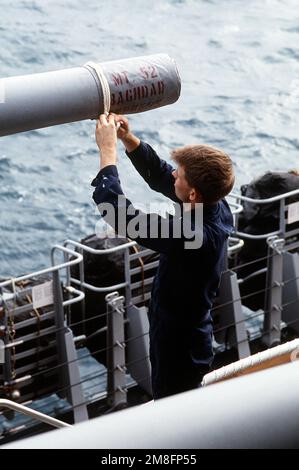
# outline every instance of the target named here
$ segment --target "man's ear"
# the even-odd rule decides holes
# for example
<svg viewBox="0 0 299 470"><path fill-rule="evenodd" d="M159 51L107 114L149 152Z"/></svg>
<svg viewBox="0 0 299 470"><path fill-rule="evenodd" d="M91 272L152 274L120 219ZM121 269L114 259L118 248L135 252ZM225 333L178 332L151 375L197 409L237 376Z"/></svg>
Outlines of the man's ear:
<svg viewBox="0 0 299 470"><path fill-rule="evenodd" d="M189 194L190 203L191 202L202 202L202 197L199 191L198 191L194 188L192 188Z"/></svg>

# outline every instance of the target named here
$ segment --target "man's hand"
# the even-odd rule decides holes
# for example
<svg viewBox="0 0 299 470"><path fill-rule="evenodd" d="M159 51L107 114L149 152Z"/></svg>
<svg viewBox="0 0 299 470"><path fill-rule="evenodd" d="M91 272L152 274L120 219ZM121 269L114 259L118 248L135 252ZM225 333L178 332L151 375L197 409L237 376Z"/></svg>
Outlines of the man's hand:
<svg viewBox="0 0 299 470"><path fill-rule="evenodd" d="M100 151L100 167L101 169L109 165L115 165L117 160L117 134L114 115L109 115L107 118L105 114L101 114L97 123L95 137L96 137L96 141Z"/></svg>
<svg viewBox="0 0 299 470"><path fill-rule="evenodd" d="M122 115L118 115L114 113L110 113L109 115L113 116L116 125L117 131L117 137L121 140L127 139L129 135L131 132L130 131L128 119L124 116Z"/></svg>
<svg viewBox="0 0 299 470"><path fill-rule="evenodd" d="M115 122L117 126L117 137L121 140L125 147L128 152L131 152L137 148L140 144L140 140L130 131L128 119L125 116L112 113L110 113L109 116L113 116Z"/></svg>

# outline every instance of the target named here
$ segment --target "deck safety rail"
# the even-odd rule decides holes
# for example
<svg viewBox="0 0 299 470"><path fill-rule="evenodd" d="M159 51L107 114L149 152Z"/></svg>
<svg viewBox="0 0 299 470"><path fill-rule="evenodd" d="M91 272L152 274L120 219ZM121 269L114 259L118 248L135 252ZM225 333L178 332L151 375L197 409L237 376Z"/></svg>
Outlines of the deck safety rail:
<svg viewBox="0 0 299 470"><path fill-rule="evenodd" d="M144 262L145 257L157 255L158 254L149 249L140 249L135 241L130 241L110 248L96 249L79 242L69 239L64 242L64 247L70 246L74 249L78 250L82 257L87 253L99 256L99 263L102 256L106 256L112 253L123 253L124 259L124 281L120 283L107 286L96 286L85 281L84 264L80 262L79 269L79 277L78 279L71 275L70 266L67 267L66 273L67 285L75 284L84 294L85 290L100 294L106 294L125 289L125 299L126 307L133 305L138 305L143 304L150 299L152 282L154 277L155 271L158 266L158 259L154 259L150 262ZM227 251L229 256L237 254L245 242L235 237L229 237L229 241ZM86 320L85 301L81 303L81 314L83 325ZM138 266L131 265L138 260ZM104 327L102 334L106 331ZM71 314L69 317L71 324ZM129 252L132 248L133 253ZM85 334L85 326L83 329Z"/></svg>
<svg viewBox="0 0 299 470"><path fill-rule="evenodd" d="M113 405L124 402L128 387L129 386L123 386L126 373L133 366L135 367L138 363L142 363L149 358L145 356L133 359L129 358L125 364L124 348L130 348L131 344L142 338L147 337L147 333L142 333L138 336L133 337L131 336L124 339L123 332L124 334L123 328L127 321L124 316L120 317L119 314L119 308L116 307L114 317L119 325L114 332L114 337L112 343L108 345L107 350L113 351L113 359L114 363L112 368L108 367L108 372L112 378L113 376L117 387L114 391L112 386L106 393L102 394L103 398L110 400ZM238 304L242 299L235 296L230 298L228 302L229 309ZM92 376L80 379L72 384L72 388L83 384L95 376L93 372ZM249 320L243 316L236 322L230 325L236 328L242 324L245 328L245 324ZM239 337L238 336L234 345L232 342L229 347L237 347L245 340ZM142 378L139 374L139 382L149 379L148 375L148 371L144 370L144 375ZM253 319L258 316L264 315L265 313L258 312L258 313L253 312L252 317ZM297 278L287 280L286 283L295 281L298 282L299 276L295 277ZM229 323L223 326L224 331L230 327ZM107 371L97 373L99 377L107 373ZM73 360L75 362L84 359L84 356ZM123 313L127 309L128 305L124 305L124 310L121 309ZM291 299L299 303L299 298ZM103 312L102 315L107 315L107 312ZM220 307L224 306L220 304L216 309ZM116 372L119 376L114 376ZM113 295L114 299L115 300L116 295ZM122 335L118 338L119 333ZM298 318L294 321L298 322ZM282 308L285 308L282 303ZM100 341L99 343L99 350L100 348ZM57 391L59 394L59 387ZM274 285L273 287L278 287ZM61 365L56 366L60 367Z"/></svg>
<svg viewBox="0 0 299 470"><path fill-rule="evenodd" d="M13 401L5 399L0 399L0 408L5 408L19 412L24 414L34 419L45 423L56 428L72 427L71 425L62 421L57 419L35 410L19 404Z"/></svg>
<svg viewBox="0 0 299 470"><path fill-rule="evenodd" d="M138 245L134 240L111 248L103 249L95 249L77 241L69 239L63 243L64 248L70 245L77 249L83 259L84 252L100 256L103 255L105 256L111 253L124 252L125 262L129 254L129 249ZM95 286L89 283L86 283L84 279L84 273L83 264L80 264L79 279L71 277L70 268L71 264L64 265L67 269L67 285L73 283L79 286L82 292L85 289L95 292L102 293L108 293L123 288L128 287L128 283L127 281L109 286L101 287ZM239 251L242 247L244 243L243 241L235 237L229 237L228 253L232 254ZM155 253L151 250L145 248L143 251L130 255L131 260L139 258L143 254ZM234 204L237 208L235 213L240 213L242 210L240 204Z"/></svg>
<svg viewBox="0 0 299 470"><path fill-rule="evenodd" d="M70 388L73 389L96 377L108 376L110 383L105 393L100 392L96 395L108 399L113 408L125 402L127 390L131 385L126 384L128 371L138 384L149 383L148 354L145 344L148 340L148 330L144 322L147 316L146 311L142 304L150 298L150 289L152 281L152 269L156 268L158 262L150 260L148 268L142 262L143 258L154 253L150 250L133 251L137 246L136 242L132 241L107 249L95 249L73 240L66 240L63 246L56 245L51 252L52 267L18 278L1 282L0 286L26 279L53 271L65 269L66 283L66 290L78 297L63 301L63 306L68 308L77 301L83 306L85 290L106 295L107 310L98 312L92 319L83 317L78 321L67 325L71 328L99 317L110 319L104 327L93 333L98 336L110 334L110 340L105 348L101 347L101 341L99 337L98 349L89 354L94 355L104 351L110 359L105 369L96 374L72 381ZM241 266L225 270L224 275L223 294L219 303L212 308L213 315L225 308L232 314L224 322L215 328L214 333L227 348L237 348L240 358L250 355L249 343L252 338L248 335L247 326L250 321L262 317L268 318L262 334L279 340L281 334L273 333L276 327L279 331L282 325L298 324L298 317L291 316L285 321L283 317L284 309L288 309L290 304L299 305L299 297L295 287L299 285L299 265L295 256L292 256L291 269L283 280L284 285L293 286L294 298L288 297L287 301L282 297L279 305L269 297L268 309L261 312L251 312L250 316L245 317L242 308L242 298L237 286L242 283L242 279L238 279L238 270ZM84 269L84 253L103 256L116 252L123 252L125 264L124 281L114 285L98 286L85 282ZM279 254L274 243L265 260L274 259L267 269L274 273L283 266L279 256L285 256L290 248L289 246L283 248ZM279 299L285 286L278 286L279 279L276 275L269 278L269 284L263 289L263 293L272 292L275 299ZM228 254L233 256L243 248L244 241L237 237L229 237ZM73 366L86 356L66 358L66 362L53 367ZM64 263L55 264L55 255L58 250L65 256ZM70 268L77 263L79 267L78 279L71 275ZM90 400L86 399L72 407L74 408L89 404ZM242 206L236 202L235 212L237 216L241 211ZM120 288L125 290L125 298L117 293ZM65 390L65 385L56 388L58 394ZM262 201L264 203L281 199L277 197ZM136 331L134 324L136 319L140 323ZM136 355L137 348L141 350L143 354ZM287 197L295 193L291 192L281 196ZM71 284L76 284L79 289L74 289ZM146 272L151 273L150 277L146 278ZM277 325L276 317L281 322ZM36 376L43 373L39 370ZM130 264L138 261L138 265ZM235 235L242 236L237 231ZM22 379L27 380L26 375Z"/></svg>
<svg viewBox="0 0 299 470"><path fill-rule="evenodd" d="M51 248L51 256L52 266L50 267L21 276L7 279L0 282L0 288L2 288L15 283L33 278L39 276L61 270L62 269L68 268L72 266L82 262L83 256L79 253L75 251L69 249L64 246L56 245ZM65 254L70 255L75 259L68 260L63 263L55 264L54 253L57 249L61 251ZM75 293L81 296L81 292L77 292Z"/></svg>
<svg viewBox="0 0 299 470"><path fill-rule="evenodd" d="M76 241L68 239L64 243L64 247L66 251L69 244L78 249L78 252L83 260L83 253L86 252L92 254L98 255L100 256L123 251L126 252L129 248L137 245L136 241L131 241L115 247L104 249L95 249ZM79 280L75 278L71 277L70 270L71 265L68 264L67 269L67 282L69 286L71 282L75 284L80 285L81 290L86 289L90 290L94 292L104 293L108 293L127 286L126 282L121 283L105 287L98 287L88 283L84 282L84 272L82 264L78 267L80 267L79 275L80 273L80 278Z"/></svg>
<svg viewBox="0 0 299 470"><path fill-rule="evenodd" d="M276 235L283 236L287 235L288 237L292 237L294 235L298 235L299 229L291 230L290 231L286 230L286 225L288 225L288 221L285 217L285 213L289 210L290 204L286 205L286 200L291 197L298 196L299 200L299 189L298 189L272 197L263 199L255 199L232 192L227 196L236 200L236 204L240 205L241 201L251 204L263 205L272 203L279 202L279 212L280 218L279 229L272 232L261 234L252 234L236 230L235 234L242 238L246 239L257 240L266 240L268 237ZM238 214L242 211L240 210L237 214ZM299 203L293 203L298 205ZM236 226L238 223L238 219L237 221Z"/></svg>
<svg viewBox="0 0 299 470"><path fill-rule="evenodd" d="M88 289L97 292L104 293L112 292L120 288L126 288L126 309L138 304L143 301L148 301L150 297L150 291L137 295L134 294L134 289L139 289L145 286L150 287L153 279L153 277L136 281L132 280L132 275L137 274L144 274L145 266L140 266L133 269L129 263L134 260L151 253L151 250L145 250L133 254L129 253L129 248L136 246L135 242L130 242L113 248L97 250L77 242L70 240L66 240L65 245L71 244L78 249L81 254L88 252L97 255L106 255L113 252L120 251L124 251L125 263L125 282L117 285L101 287L92 286L84 281L84 273L80 272L80 279L76 279L70 278L70 282L76 283L82 289ZM239 349L240 356L249 355L249 345L247 335L245 328L245 319L242 313L241 297L237 285L231 291L228 302L224 301L224 303L229 305L229 309L233 308L235 312L232 324L238 333L236 337L230 341L230 346L236 345L239 348L242 343L246 342L248 347ZM232 256L238 253L244 245L244 240L236 237L230 237L228 247L228 255ZM242 205L237 202L234 209L235 214L239 214L243 209ZM262 203L272 202L278 200L282 200L282 196L267 199ZM229 321L225 325L221 325L220 330L229 330ZM240 284L246 280L236 278L236 283ZM157 262L154 262L149 268L157 266ZM294 194L293 192L283 195L287 197ZM222 305L216 305L215 310L220 309ZM233 281L228 274L229 284ZM267 287L263 290L267 293ZM254 312L253 317L257 316ZM295 191L296 195L299 191ZM242 329L243 333L239 333Z"/></svg>
<svg viewBox="0 0 299 470"><path fill-rule="evenodd" d="M250 318L245 318L242 312L242 299L238 287L242 280L237 278L236 274L232 275L236 281L233 280L231 271L229 270L223 274L227 274L227 279L224 291L226 291L221 303L215 306L211 311L220 312L222 308L227 307L233 314L231 321L227 321L216 329L215 333L226 336L228 331L232 329L236 329L236 335L226 344L230 347L237 347L240 357L245 357L250 354L248 332L246 332L246 322L250 321ZM88 251L94 254L104 255L108 252L113 252L121 250L125 250L126 264L126 282L119 284L122 287L127 287L126 292L125 305L126 313L136 305L143 301L147 301L150 297L150 291L143 295L134 295L134 289L140 288L145 280L140 280L136 282L132 282L131 276L140 273L145 269L142 265L132 269L130 262L151 253L151 250L145 250L132 254L128 254L127 246L134 246L134 243L125 244L108 250L95 250L78 243L69 240L67 243L73 243L82 251ZM233 254L239 251L245 242L235 237L230 237L229 253ZM252 319L266 315L271 319L277 307L273 301L268 311L258 312L252 312ZM93 289L103 292L110 292L117 286L110 286L102 288L93 286ZM263 289L265 294L269 291L274 292L276 285L276 280L274 279L272 284ZM270 333L275 325L270 323L268 328L265 327L263 333L265 336ZM133 342L143 336L147 336L148 332L139 335L133 339ZM145 282L150 286L153 278L148 278ZM273 257L278 260L276 253L268 256ZM297 323L296 319L292 318L290 323ZM278 270L275 267L277 263L273 265L274 272ZM137 360L141 362L147 357L141 358ZM86 282L84 287L90 288ZM124 365L117 364L122 368ZM283 303L280 308L284 307ZM128 339L129 343L132 339ZM108 330L103 329L103 332ZM81 282L77 280L77 283Z"/></svg>
<svg viewBox="0 0 299 470"><path fill-rule="evenodd" d="M10 294L5 293L5 297L14 298L20 294L14 290L17 285L19 290L19 283L42 275L66 269L66 285L64 289L71 294L77 296L60 303L64 307L68 307L77 302L84 300L84 288L89 288L89 285L82 286L80 290L73 288L68 281L71 279L70 274L70 268L79 263L79 270L83 273L82 264L83 257L81 253L72 250L64 246L55 245L51 252L52 267L31 273L11 279L7 279L0 284L1 288L11 285L13 292ZM65 360L61 361L57 365L49 367L44 359L38 362L43 368L34 373L26 373L27 366L22 368L18 368L18 376L8 382L4 383L4 387L12 387L14 391L12 396L18 400L20 395L15 393L19 387L27 386L34 380L41 378L42 381L44 373L48 374L58 372L67 366L68 372L73 366L77 367L79 361L91 356L90 352L80 357L75 357L65 356ZM71 392L77 388L84 385L86 390L86 383L96 378L100 379L108 373L108 376L114 378L115 373L111 374L112 370L108 367L108 369L99 373L86 377L73 379L70 384L57 386L53 393L65 395L66 392ZM128 383L126 380L126 387L123 387L123 391L118 390L113 392L109 389L104 393L102 392L94 394L99 398L105 399L117 405L119 398L126 396L126 390L136 383L132 380ZM17 346L22 346L30 339L37 335L33 333L27 337L18 338L4 345L4 350L14 350ZM58 335L63 334L67 326L73 327L85 321L78 321L71 325L65 323L62 317L64 311L60 311L61 320L59 325L51 328L51 333ZM81 397L76 404L72 403L72 409L76 411L80 407L85 407L95 399ZM125 287L128 284L126 282L111 286L107 289L90 286L90 290L94 290L102 293L107 290L113 291L117 288ZM65 258L65 262L57 264L55 261L55 256L58 251L62 252ZM113 341L105 350L109 355L109 349L114 352L112 356L113 360L115 355L119 357ZM102 255L116 251L120 248L116 247L108 250L102 250ZM86 340L86 337L83 335L73 339L74 343ZM128 242L124 248L127 250L132 246L136 246L136 242ZM33 303L27 303L26 309L33 309ZM90 252L99 252L83 245L86 250ZM99 316L107 316L107 312L100 312ZM30 323L37 321L33 318L25 322ZM80 244L74 241L73 244L80 248ZM107 333L107 328L103 328L102 333ZM54 346L53 341L49 343L49 347ZM120 378L122 379L124 373L120 373ZM17 356L26 354L24 353L16 354ZM29 292L29 287L24 290ZM113 307L110 313L114 313ZM20 373L24 370L25 375ZM25 399L30 400L26 395ZM128 321L124 319L124 324ZM87 387L92 388L92 385Z"/></svg>
<svg viewBox="0 0 299 470"><path fill-rule="evenodd" d="M70 285L66 285L59 280L61 271L82 262L83 258L81 254L59 245L55 245L51 251L51 267L16 277L0 281L0 306L2 314L0 329L0 350L1 380L0 387L2 396L6 396L22 403L29 402L36 397L41 398L54 393L57 386L57 380L61 381L62 389L67 386L69 390L61 390L64 395L73 404L77 402L81 392L74 382L79 382L79 377L77 363L69 364L76 356L75 349L76 340L69 329L65 321L65 309L76 303L82 302L86 294ZM34 300L34 287L38 289L38 296L43 289L49 289L52 294L37 306ZM81 409L75 411L75 420L80 420L83 416L87 416L86 412ZM59 251L65 258L65 262L55 262L55 254ZM16 407L10 406L10 410L21 410L21 403L16 403ZM63 299L62 289L66 292ZM25 414L30 416L31 411Z"/></svg>

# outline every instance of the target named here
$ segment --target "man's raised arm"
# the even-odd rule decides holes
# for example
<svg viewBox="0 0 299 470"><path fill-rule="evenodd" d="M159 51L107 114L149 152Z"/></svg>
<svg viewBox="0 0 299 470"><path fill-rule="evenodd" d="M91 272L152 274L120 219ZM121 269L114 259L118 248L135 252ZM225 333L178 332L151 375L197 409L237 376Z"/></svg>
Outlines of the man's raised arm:
<svg viewBox="0 0 299 470"><path fill-rule="evenodd" d="M201 231L198 236L191 226L191 220L194 218L189 210L190 217L187 219L189 231L184 224L185 220L180 213L175 216L169 215L164 218L157 214L150 213L148 214L134 208L132 204L124 195L121 187L117 169L116 134L116 128L114 119L110 114L107 118L103 113L97 122L96 131L96 141L100 151L100 171L91 184L95 187L93 198L106 222L115 229L116 233L124 237L128 237L146 247L161 253L166 253L170 251L179 251L185 248L185 243L191 243L193 247L200 248L202 243L203 236Z"/></svg>
<svg viewBox="0 0 299 470"><path fill-rule="evenodd" d="M175 180L172 174L174 168L164 160L160 159L152 147L148 144L142 141L131 132L127 117L120 115L113 114L116 123L120 125L117 132L117 136L122 142L126 149L127 154L136 169L139 173L152 189L163 194L176 202L179 202L174 189L174 184Z"/></svg>

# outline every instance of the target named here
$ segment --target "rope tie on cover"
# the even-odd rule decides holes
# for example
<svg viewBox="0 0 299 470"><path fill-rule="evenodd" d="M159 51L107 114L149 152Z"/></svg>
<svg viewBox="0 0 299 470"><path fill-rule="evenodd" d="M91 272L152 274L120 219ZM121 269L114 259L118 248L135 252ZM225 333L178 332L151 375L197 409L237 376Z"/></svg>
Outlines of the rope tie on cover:
<svg viewBox="0 0 299 470"><path fill-rule="evenodd" d="M111 99L110 88L106 77L102 68L100 64L90 61L85 64L85 65L93 69L95 72L98 78L101 85L103 97L103 113L107 115L108 115L110 110L111 104Z"/></svg>

